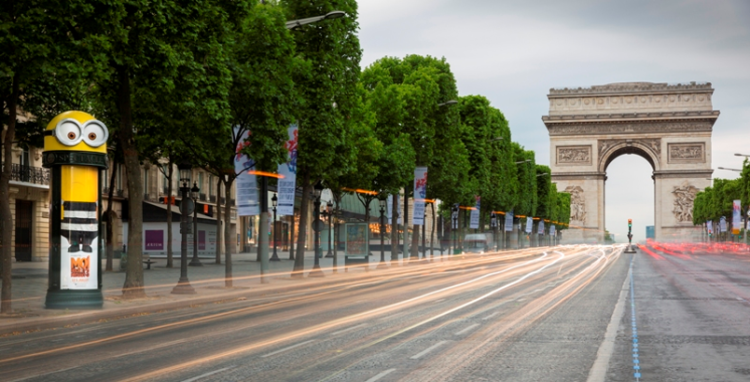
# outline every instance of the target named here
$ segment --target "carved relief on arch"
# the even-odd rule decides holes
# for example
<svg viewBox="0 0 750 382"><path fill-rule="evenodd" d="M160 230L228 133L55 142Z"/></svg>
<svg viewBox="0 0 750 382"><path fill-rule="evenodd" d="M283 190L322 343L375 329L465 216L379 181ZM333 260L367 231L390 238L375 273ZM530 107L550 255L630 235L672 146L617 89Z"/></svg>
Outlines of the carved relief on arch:
<svg viewBox="0 0 750 382"><path fill-rule="evenodd" d="M661 138L643 138L641 139L602 139L598 140L598 160L601 171L604 171L604 167L611 161L609 158L612 153L616 150L628 147L635 147L645 151L650 158L646 158L654 167L656 170L661 157Z"/></svg>

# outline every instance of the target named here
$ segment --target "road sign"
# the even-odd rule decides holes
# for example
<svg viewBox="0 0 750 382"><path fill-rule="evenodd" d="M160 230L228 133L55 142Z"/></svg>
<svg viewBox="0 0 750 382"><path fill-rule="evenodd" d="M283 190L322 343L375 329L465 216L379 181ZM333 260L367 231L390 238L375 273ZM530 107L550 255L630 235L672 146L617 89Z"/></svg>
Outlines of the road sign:
<svg viewBox="0 0 750 382"><path fill-rule="evenodd" d="M186 198L187 199L183 199L180 205L180 212L181 214L190 215L193 213L194 209L194 203L192 199Z"/></svg>
<svg viewBox="0 0 750 382"><path fill-rule="evenodd" d="M326 225L321 219L317 219L319 220L314 221L312 225L312 227L315 232L319 232L325 229Z"/></svg>

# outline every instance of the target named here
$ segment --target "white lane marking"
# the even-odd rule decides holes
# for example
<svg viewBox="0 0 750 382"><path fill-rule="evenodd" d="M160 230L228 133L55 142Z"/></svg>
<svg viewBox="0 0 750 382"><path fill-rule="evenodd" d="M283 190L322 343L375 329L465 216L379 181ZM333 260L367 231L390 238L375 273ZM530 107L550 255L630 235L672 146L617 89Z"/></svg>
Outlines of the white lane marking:
<svg viewBox="0 0 750 382"><path fill-rule="evenodd" d="M309 341L302 342L270 353L261 356L261 358L265 358L274 355L293 349L298 347L315 341L316 340L307 340Z"/></svg>
<svg viewBox="0 0 750 382"><path fill-rule="evenodd" d="M495 316L499 313L501 312L499 311L497 311L483 318L483 320L487 320Z"/></svg>
<svg viewBox="0 0 750 382"><path fill-rule="evenodd" d="M433 345L419 353L409 358L414 359L418 359L423 356L442 345L448 342L444 340L437 343Z"/></svg>
<svg viewBox="0 0 750 382"><path fill-rule="evenodd" d="M544 290L544 288L539 288L535 290L531 293L534 293Z"/></svg>
<svg viewBox="0 0 750 382"><path fill-rule="evenodd" d="M116 355L111 358L117 358L129 355L150 351L161 348L170 346L181 343L188 342L186 341L188 340L184 339L182 340L178 340L170 342L164 343L158 345L129 352Z"/></svg>
<svg viewBox="0 0 750 382"><path fill-rule="evenodd" d="M740 301L744 301L744 299L739 297L736 297L736 299Z"/></svg>
<svg viewBox="0 0 750 382"><path fill-rule="evenodd" d="M235 368L236 367L235 365L231 365L231 366L209 372L189 379L182 381L183 382L193 382L198 380L218 373Z"/></svg>
<svg viewBox="0 0 750 382"><path fill-rule="evenodd" d="M344 333L357 328L361 327L365 325L363 322L362 324L361 324L341 330L331 333L331 335L336 335Z"/></svg>
<svg viewBox="0 0 750 382"><path fill-rule="evenodd" d="M460 331L455 333L455 335L461 335L478 326L480 325L477 323L474 324L469 326L465 328Z"/></svg>
<svg viewBox="0 0 750 382"><path fill-rule="evenodd" d="M629 289L628 283L630 279L630 274L630 269L623 283L619 297L606 330L604 338L598 350L596 359L592 367L589 372L587 382L596 382L605 381L609 361L614 351L618 326L625 312L624 306Z"/></svg>
<svg viewBox="0 0 750 382"><path fill-rule="evenodd" d="M373 382L377 381L383 377L396 370L397 369L388 369L390 370L386 370L374 376L366 381L364 382Z"/></svg>
<svg viewBox="0 0 750 382"><path fill-rule="evenodd" d="M520 298L515 301L520 302L521 302L527 299L523 298Z"/></svg>

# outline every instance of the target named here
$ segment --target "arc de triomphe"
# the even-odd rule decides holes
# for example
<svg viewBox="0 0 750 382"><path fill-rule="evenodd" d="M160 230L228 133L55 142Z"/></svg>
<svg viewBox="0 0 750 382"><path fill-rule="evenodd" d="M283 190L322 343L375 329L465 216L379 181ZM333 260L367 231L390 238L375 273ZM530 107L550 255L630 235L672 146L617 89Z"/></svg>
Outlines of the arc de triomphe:
<svg viewBox="0 0 750 382"><path fill-rule="evenodd" d="M557 183L557 189L571 194L571 225L586 229L569 229L564 236L573 241L601 241L605 227L605 186L607 166L615 159L624 154L636 154L646 159L653 168L654 190L655 234L657 240L684 240L701 234L692 224L692 207L696 193L711 185L711 132L720 112L713 109L711 100L713 89L710 83L695 83L671 85L664 83L633 82L578 88L551 89L549 95L549 115L541 117L550 135L552 181Z"/></svg>

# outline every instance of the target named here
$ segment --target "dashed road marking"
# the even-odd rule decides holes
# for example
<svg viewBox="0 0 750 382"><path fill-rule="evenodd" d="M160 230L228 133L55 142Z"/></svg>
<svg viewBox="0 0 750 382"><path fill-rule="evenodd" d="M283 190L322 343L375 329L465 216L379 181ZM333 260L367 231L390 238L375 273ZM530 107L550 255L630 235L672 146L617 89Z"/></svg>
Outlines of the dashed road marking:
<svg viewBox="0 0 750 382"><path fill-rule="evenodd" d="M351 327L341 330L331 333L331 335L336 335L344 333L363 326L366 325L363 323L352 327Z"/></svg>
<svg viewBox="0 0 750 382"><path fill-rule="evenodd" d="M501 312L499 311L497 311L483 318L483 320L487 320L493 317L499 313Z"/></svg>
<svg viewBox="0 0 750 382"><path fill-rule="evenodd" d="M390 370L386 370L374 376L366 381L364 382L373 382L377 381L390 373L396 370L397 369L388 369Z"/></svg>
<svg viewBox="0 0 750 382"><path fill-rule="evenodd" d="M302 342L273 352L261 356L261 358L265 358L274 355L290 350L291 350L298 347L315 341L316 340L307 340L309 341Z"/></svg>
<svg viewBox="0 0 750 382"><path fill-rule="evenodd" d="M198 376L182 381L183 382L193 382L212 375L237 367L234 365L220 369L215 370Z"/></svg>
<svg viewBox="0 0 750 382"><path fill-rule="evenodd" d="M437 343L433 345L419 353L409 358L414 359L418 359L435 349L439 347L448 342L444 340Z"/></svg>
<svg viewBox="0 0 750 382"><path fill-rule="evenodd" d="M460 331L455 333L455 335L461 335L478 326L480 325L477 323L474 324L469 326L465 328Z"/></svg>

